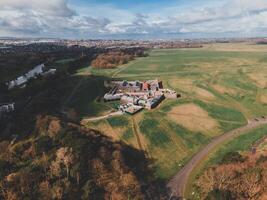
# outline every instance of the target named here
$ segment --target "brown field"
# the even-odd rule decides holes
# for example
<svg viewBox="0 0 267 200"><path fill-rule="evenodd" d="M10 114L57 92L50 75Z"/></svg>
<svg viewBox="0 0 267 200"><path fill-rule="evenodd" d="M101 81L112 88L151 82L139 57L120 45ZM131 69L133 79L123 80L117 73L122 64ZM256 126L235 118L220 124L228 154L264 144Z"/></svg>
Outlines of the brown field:
<svg viewBox="0 0 267 200"><path fill-rule="evenodd" d="M199 95L199 97L204 99L211 100L215 99L215 96L213 94L206 90L198 87L195 87L193 91L195 92L198 97Z"/></svg>
<svg viewBox="0 0 267 200"><path fill-rule="evenodd" d="M115 141L119 141L123 133L126 129L125 127L113 127L108 123L104 121L97 125L94 125L90 124L90 126L97 130L101 130L105 135L111 138Z"/></svg>
<svg viewBox="0 0 267 200"><path fill-rule="evenodd" d="M184 127L189 130L197 132L202 132L208 134L210 134L211 129L212 131L214 136L214 132L218 134L220 132L218 128L219 125L218 125L217 121L210 117L208 113L204 110L198 106L192 103L189 104L186 104L174 107L168 114L168 117L174 121L178 124Z"/></svg>
<svg viewBox="0 0 267 200"><path fill-rule="evenodd" d="M262 94L261 96L260 94L260 99L261 103L266 104L267 104L267 94Z"/></svg>
<svg viewBox="0 0 267 200"><path fill-rule="evenodd" d="M217 43L215 44L209 44L204 46L204 48L208 50L221 51L238 52L267 52L267 45L259 45L248 43Z"/></svg>
<svg viewBox="0 0 267 200"><path fill-rule="evenodd" d="M236 90L231 88L216 84L211 86L217 91L222 94L226 94L235 95L236 94Z"/></svg>
<svg viewBox="0 0 267 200"><path fill-rule="evenodd" d="M267 86L267 78L265 74L263 73L252 73L248 75L250 79L254 81L257 85L258 86L261 88L266 88Z"/></svg>

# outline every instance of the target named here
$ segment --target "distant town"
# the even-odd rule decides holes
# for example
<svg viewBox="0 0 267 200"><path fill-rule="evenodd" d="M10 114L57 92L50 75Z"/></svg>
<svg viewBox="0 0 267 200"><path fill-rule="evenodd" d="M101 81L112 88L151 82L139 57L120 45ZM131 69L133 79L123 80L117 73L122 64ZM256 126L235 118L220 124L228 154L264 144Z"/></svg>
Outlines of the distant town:
<svg viewBox="0 0 267 200"><path fill-rule="evenodd" d="M155 40L106 40L102 39L96 40L78 40L56 39L34 39L28 38L30 39L12 38L0 38L0 50L10 51L13 46L22 46L36 44L52 44L69 47L73 46L77 46L91 48L89 47L106 48L121 48L121 49L138 47L151 48L195 48L202 47L203 44L212 43L228 43L237 42L235 43L244 42L252 42L260 44L267 44L267 38L220 38L186 39L164 40L159 40L161 39Z"/></svg>

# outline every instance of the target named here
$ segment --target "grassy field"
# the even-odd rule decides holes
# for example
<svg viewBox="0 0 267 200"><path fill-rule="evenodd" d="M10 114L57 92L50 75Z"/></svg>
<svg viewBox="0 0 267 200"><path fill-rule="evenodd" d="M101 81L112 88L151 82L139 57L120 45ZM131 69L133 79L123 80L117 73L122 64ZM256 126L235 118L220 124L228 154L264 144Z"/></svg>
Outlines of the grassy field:
<svg viewBox="0 0 267 200"><path fill-rule="evenodd" d="M248 119L267 114L267 48L259 45L241 44L212 44L200 49L187 49L153 50L148 57L138 59L116 69L102 70L91 69L90 73L96 76L116 79L141 80L158 78L163 81L165 87L173 89L182 94L182 99L176 100L165 100L157 109L150 111L144 111L134 116L123 116L91 123L87 126L98 129L116 140L122 140L129 144L146 151L148 156L154 161L157 169L157 177L168 178L177 172L189 158L212 138L234 128L247 124ZM94 102L78 104L86 111L87 116L96 115L109 107L114 108L114 104L105 104L93 101ZM96 109L88 108L96 103ZM77 99L76 103L84 101Z"/></svg>
<svg viewBox="0 0 267 200"><path fill-rule="evenodd" d="M220 148L212 155L211 155L208 163L206 164L209 165L213 165L219 163L221 160L227 153L232 152L241 152L250 150L250 149L254 143L267 136L267 126L264 126L252 131L251 131L244 135L242 135L228 142Z"/></svg>

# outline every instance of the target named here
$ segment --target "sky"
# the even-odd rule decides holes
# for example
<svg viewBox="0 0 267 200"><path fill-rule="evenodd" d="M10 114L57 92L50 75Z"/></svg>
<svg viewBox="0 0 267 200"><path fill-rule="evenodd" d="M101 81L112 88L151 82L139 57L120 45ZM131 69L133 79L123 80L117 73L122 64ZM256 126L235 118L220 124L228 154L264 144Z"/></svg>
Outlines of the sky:
<svg viewBox="0 0 267 200"><path fill-rule="evenodd" d="M267 37L267 0L0 0L0 37L37 37L56 38L79 39L164 39L187 38L204 38L227 37Z"/></svg>

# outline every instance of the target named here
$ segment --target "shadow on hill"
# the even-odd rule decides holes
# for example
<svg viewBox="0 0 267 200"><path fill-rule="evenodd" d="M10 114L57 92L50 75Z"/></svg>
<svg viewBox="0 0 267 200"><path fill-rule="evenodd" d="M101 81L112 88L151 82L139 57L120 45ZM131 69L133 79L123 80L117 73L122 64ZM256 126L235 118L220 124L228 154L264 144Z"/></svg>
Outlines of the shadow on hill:
<svg viewBox="0 0 267 200"><path fill-rule="evenodd" d="M8 91L0 90L0 102L15 102L15 112L9 114L5 117L0 119L1 120L0 127L2 136L6 136L8 137L13 134L24 135L33 130L36 118L37 115L42 114L61 116L63 107L72 114L70 119L78 122L83 115L93 115L97 114L99 108L101 111L101 106L96 103L99 98L103 95L106 90L104 87L104 81L109 79L105 77L85 76L70 75L62 73L60 73L50 77L41 77L36 80L31 80L25 88L20 89L20 88Z"/></svg>
<svg viewBox="0 0 267 200"><path fill-rule="evenodd" d="M163 182L154 178L154 170L150 162L145 156L143 152L121 142L114 142L109 138L94 130L84 128L78 125L64 121L57 117L43 115L39 116L35 124L35 129L26 139L18 140L13 145L7 145L6 149L0 152L0 163L8 163L9 168L4 165L0 165L1 176L0 177L0 183L5 189L4 193L0 193L0 195L11 194L17 197L33 199L39 198L45 193L47 199L54 199L55 195L60 199L114 199L118 200L131 199L147 199L152 200L165 199L167 192ZM6 145L6 142L0 142L0 149ZM45 191L43 186L44 181L46 184ZM61 165L56 164L64 160ZM16 181L11 181L11 176Z"/></svg>
<svg viewBox="0 0 267 200"><path fill-rule="evenodd" d="M30 199L34 199L40 195L37 191L39 186L48 180L47 191L48 194L52 193L57 187L58 191L64 191L62 195L62 199L81 199L81 194L84 195L82 199L109 199L163 199L167 192L163 181L157 180L154 176L153 162L145 157L144 152L138 150L121 142L114 142L107 137L94 130L88 130L81 127L77 124L81 117L87 115L96 115L103 106L98 102L106 91L104 87L104 81L110 79L106 77L94 76L80 76L63 72L49 77L39 77L38 79L30 81L24 89L15 89L10 91L0 90L0 101L16 102L16 108L15 112L11 113L0 119L0 142L0 149L8 149L8 151L0 152L0 154L5 153L7 161L0 160L0 164L8 162L12 167L7 168L1 178L1 184L6 186L6 194L11 191L12 194ZM43 175L51 169L53 160L58 156L57 151L61 148L70 147L77 157L77 165L73 166L73 170L66 174L65 170L61 175L49 179ZM49 169L42 166L35 166L44 154L49 157ZM5 177L10 174L18 172L17 183L6 183ZM66 118L65 113L62 113L63 108L72 114L70 118ZM15 146L9 145L12 139ZM23 180L29 180L26 184ZM0 156L0 158L5 158L5 156ZM50 130L51 128L57 131ZM22 183L28 186L21 185Z"/></svg>

